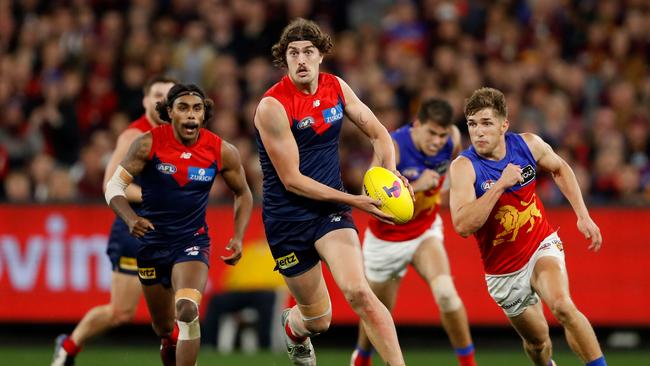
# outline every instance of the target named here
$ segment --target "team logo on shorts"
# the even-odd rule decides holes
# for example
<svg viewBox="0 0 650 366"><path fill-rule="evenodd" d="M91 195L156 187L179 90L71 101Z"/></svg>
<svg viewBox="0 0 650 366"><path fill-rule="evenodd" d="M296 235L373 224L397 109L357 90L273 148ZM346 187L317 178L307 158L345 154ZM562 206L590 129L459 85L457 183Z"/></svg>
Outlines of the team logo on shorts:
<svg viewBox="0 0 650 366"><path fill-rule="evenodd" d="M207 182L211 182L214 178L215 174L215 169L205 168L192 167L190 166L188 170L188 180Z"/></svg>
<svg viewBox="0 0 650 366"><path fill-rule="evenodd" d="M297 129L302 130L306 129L312 126L315 122L314 118L310 116L303 118L297 125Z"/></svg>
<svg viewBox="0 0 650 366"><path fill-rule="evenodd" d="M287 255L276 259L276 261L278 268L283 269L287 269L292 267L298 264L299 262L298 258L297 257L293 251L292 253L291 253Z"/></svg>
<svg viewBox="0 0 650 366"><path fill-rule="evenodd" d="M171 175L175 173L176 173L177 169L173 164L165 163L160 163L156 165L156 169L162 173Z"/></svg>
<svg viewBox="0 0 650 366"><path fill-rule="evenodd" d="M155 268L138 268L138 274L141 279L146 279L144 280L151 279L155 279L156 277L156 273Z"/></svg>

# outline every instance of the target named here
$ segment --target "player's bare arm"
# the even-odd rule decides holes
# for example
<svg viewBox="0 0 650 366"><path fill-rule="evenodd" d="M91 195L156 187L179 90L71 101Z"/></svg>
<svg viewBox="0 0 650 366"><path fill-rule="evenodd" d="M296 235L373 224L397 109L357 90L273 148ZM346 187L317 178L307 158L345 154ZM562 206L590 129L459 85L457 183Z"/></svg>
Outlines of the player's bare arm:
<svg viewBox="0 0 650 366"><path fill-rule="evenodd" d="M116 169L113 175L107 184L106 195L109 205L117 215L125 221L129 227L131 235L137 237L141 237L154 228L153 224L145 218L138 216L130 206L127 200L125 191L127 186L132 182L134 176L139 175L143 169L148 159L152 144L152 137L150 133L145 133L133 141L124 159Z"/></svg>
<svg viewBox="0 0 650 366"><path fill-rule="evenodd" d="M230 265L235 265L242 258L242 243L245 232L249 222L253 204L253 198L246 179L245 173L238 150L232 145L222 140L221 151L222 168L221 173L225 182L234 195L234 236L226 246L226 250L232 253L227 256L221 256L222 261Z"/></svg>
<svg viewBox="0 0 650 366"><path fill-rule="evenodd" d="M274 167L285 188L292 193L316 200L340 202L363 210L372 214L381 220L390 221L391 217L378 209L381 202L362 195L354 195L332 188L302 174L299 169L299 151L295 140L291 132L288 118L282 105L274 98L266 97L259 103L255 116L254 122L265 148Z"/></svg>
<svg viewBox="0 0 650 366"><path fill-rule="evenodd" d="M356 95L346 82L337 77L344 95L346 103L345 106L345 115L369 138L374 150L374 160L381 166L395 172L396 168L395 149L390 134L373 113Z"/></svg>
<svg viewBox="0 0 650 366"><path fill-rule="evenodd" d="M367 105L363 103L345 81L337 77L346 101L345 110L345 115L369 138L374 150L373 160L370 166L381 166L392 171L402 180L411 193L411 197L414 197L413 193L413 189L408 181L396 168L397 164L396 154L397 148L395 143L385 127L381 123Z"/></svg>
<svg viewBox="0 0 650 366"><path fill-rule="evenodd" d="M118 138L115 149L107 165L104 176L103 185L104 191L108 182L114 173L120 163L126 155L133 141L143 133L135 128L129 128L122 132ZM138 203L142 202L141 191L141 187L135 183L131 183L126 189L126 197L129 202L134 202Z"/></svg>
<svg viewBox="0 0 650 366"><path fill-rule="evenodd" d="M530 149L537 163L538 167L552 174L554 180L571 205L578 219L577 224L579 230L590 242L589 250L598 251L602 243L602 236L598 227L591 218L586 206L576 178L573 171L566 161L556 154L550 146L538 136L530 133L523 133L522 136Z"/></svg>
<svg viewBox="0 0 650 366"><path fill-rule="evenodd" d="M449 172L450 178L450 207L454 228L461 236L466 237L478 231L484 224L488 218L490 213L500 197L506 189L511 187L521 181L521 168L512 164L508 164L502 175L487 192L477 199L474 188L476 177L474 169L470 160L461 156L452 161Z"/></svg>

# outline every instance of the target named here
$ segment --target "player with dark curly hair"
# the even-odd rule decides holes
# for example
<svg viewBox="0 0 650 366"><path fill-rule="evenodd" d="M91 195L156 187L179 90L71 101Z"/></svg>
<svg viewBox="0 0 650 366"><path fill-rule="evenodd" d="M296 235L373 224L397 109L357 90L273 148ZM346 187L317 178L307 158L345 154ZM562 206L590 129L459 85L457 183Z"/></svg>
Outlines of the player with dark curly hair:
<svg viewBox="0 0 650 366"><path fill-rule="evenodd" d="M330 36L322 32L316 23L298 18L286 27L279 41L272 49L275 64L288 69L287 75L267 91L258 106L255 117L258 150L264 175L263 218L267 238L278 268L298 304L284 312L283 320L289 357L295 365L316 365L316 360L310 337L328 330L332 315L331 303L320 265L321 259L327 264L337 284L354 310L360 317L374 346L389 365L404 365L393 321L387 309L372 292L364 276L360 245L355 226L351 216L351 206L361 209L386 222L392 218L378 209L382 203L367 196L346 193L341 180L338 150L339 135L345 115L367 136L373 145L377 164L396 172L395 153L390 135L372 112L342 79L330 74L318 71L324 56L333 49Z"/></svg>
<svg viewBox="0 0 650 366"><path fill-rule="evenodd" d="M118 167L107 185L106 200L117 215L126 222L132 235L141 239L142 244L137 254L138 273L156 334L162 338L162 348L171 347L169 340L176 321L179 331L175 357L163 361L165 365L195 365L200 345L199 307L208 276L210 244L206 214L209 191L219 173L234 194L234 235L225 248L233 253L221 259L233 266L241 259L243 237L252 209L252 198L237 149L203 127L212 114L213 103L198 86L178 84L171 88L165 100L158 103L157 108L161 119L170 122L153 129L134 141L126 157ZM138 215L130 207L125 197L125 188L134 176L141 176L142 198L142 209Z"/></svg>

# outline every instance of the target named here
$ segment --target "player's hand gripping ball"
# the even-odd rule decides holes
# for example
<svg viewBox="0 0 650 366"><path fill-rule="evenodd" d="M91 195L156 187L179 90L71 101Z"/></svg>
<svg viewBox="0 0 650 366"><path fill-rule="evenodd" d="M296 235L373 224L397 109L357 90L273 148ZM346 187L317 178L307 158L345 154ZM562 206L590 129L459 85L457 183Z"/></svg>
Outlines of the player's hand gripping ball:
<svg viewBox="0 0 650 366"><path fill-rule="evenodd" d="M414 207L413 200L409 191L404 185L401 179L392 172L382 167L373 167L366 172L363 181L364 194L383 203L380 210L394 217L393 221L398 224L403 224L411 220L414 212Z"/></svg>

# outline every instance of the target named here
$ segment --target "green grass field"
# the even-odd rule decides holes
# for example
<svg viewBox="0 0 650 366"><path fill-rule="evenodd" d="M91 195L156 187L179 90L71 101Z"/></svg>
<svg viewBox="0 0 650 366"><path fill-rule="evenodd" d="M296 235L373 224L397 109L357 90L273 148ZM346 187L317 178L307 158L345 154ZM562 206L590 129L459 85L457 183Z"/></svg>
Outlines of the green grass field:
<svg viewBox="0 0 650 366"><path fill-rule="evenodd" d="M160 366L157 350L140 347L91 346L77 357L77 366ZM202 351L199 360L199 365L230 366L280 366L289 365L288 360L284 354L261 353L253 355L236 354L224 355L209 351ZM49 366L52 348L44 346L17 346L11 347L1 346L0 351L0 365L23 366ZM456 366L455 357L447 350L437 350L427 351L420 349L413 351L406 349L405 354L407 365L414 366ZM531 365L521 350L512 350L484 350L477 354L477 360L480 366L496 366ZM650 366L650 350L644 351L610 351L606 355L609 366ZM347 366L349 362L350 350L321 349L317 351L319 366ZM556 353L554 358L560 366L578 366L582 365L573 354L566 352ZM380 361L376 358L374 365L383 365Z"/></svg>

